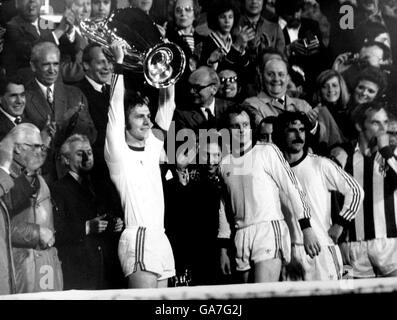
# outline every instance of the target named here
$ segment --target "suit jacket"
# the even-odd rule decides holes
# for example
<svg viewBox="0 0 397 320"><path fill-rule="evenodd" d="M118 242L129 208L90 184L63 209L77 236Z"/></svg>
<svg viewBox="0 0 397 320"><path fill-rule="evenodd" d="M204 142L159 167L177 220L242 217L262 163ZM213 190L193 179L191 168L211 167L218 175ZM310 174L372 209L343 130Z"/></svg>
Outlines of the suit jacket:
<svg viewBox="0 0 397 320"><path fill-rule="evenodd" d="M26 104L25 113L27 118L41 130L45 125L49 114L51 118L56 121L59 127L55 139L55 145L60 146L67 137L73 133L78 133L87 135L91 143L95 141L97 134L93 121L89 113L87 99L80 89L74 86L67 85L63 84L59 79L55 82L54 91L54 101L52 109L35 79L26 85ZM71 117L64 114L77 115L78 107L81 102L85 105L78 114L77 122L73 128L69 127Z"/></svg>
<svg viewBox="0 0 397 320"><path fill-rule="evenodd" d="M38 24L40 32L40 36L35 27L30 23L25 20L19 15L17 15L8 22L6 26L6 30L4 46L4 51L2 57L2 65L6 68L7 74L11 74L15 72L19 69L29 68L30 56L32 47L37 43L41 41L46 41L55 42L54 36L49 28L41 28L49 25L49 22L43 19L39 18Z"/></svg>
<svg viewBox="0 0 397 320"><path fill-rule="evenodd" d="M97 146L103 149L105 141L107 122L108 124L108 113L110 98L110 90L109 86L107 86L109 90L106 94L96 91L86 78L84 77L76 86L82 91L85 96L87 100L88 106L88 110L97 131L97 138L93 147Z"/></svg>
<svg viewBox="0 0 397 320"><path fill-rule="evenodd" d="M107 277L115 278L119 275L114 272L113 267L117 266L118 262L116 246L118 239L106 232L98 235L86 235L86 221L90 220L96 217L102 210L99 204L99 199L84 186L75 180L70 174L66 174L63 178L56 182L51 188L51 193L56 205L57 209L54 215L54 221L56 232L56 239L59 256L62 262L65 289L102 289L110 287ZM107 266L112 271L107 274Z"/></svg>
<svg viewBox="0 0 397 320"><path fill-rule="evenodd" d="M79 88L63 84L59 78L56 82L54 88L54 98L53 109L48 103L46 98L40 88L35 79L34 79L26 85L26 103L25 114L27 119L41 130L43 129L46 123L48 115L57 123L57 132L52 143L53 148L49 150L47 157L46 162L42 168L42 173L49 185L53 181L62 176L61 166L56 169L56 152L66 138L75 133L86 134L92 145L95 141L97 134L93 121L88 111L88 104L86 98ZM79 104L84 103L84 107L79 111Z"/></svg>
<svg viewBox="0 0 397 320"><path fill-rule="evenodd" d="M106 207L114 212L122 212L119 195L110 177L109 171L104 156L104 150L106 131L108 120L108 114L110 95L110 87L107 86L109 90L105 94L101 92L96 91L84 76L84 79L77 84L86 97L88 102L88 109L98 133L95 143L92 145L94 157L94 166L91 172L92 180L98 195L105 203Z"/></svg>
<svg viewBox="0 0 397 320"><path fill-rule="evenodd" d="M195 50L192 52L188 44L178 32L172 25L167 26L166 38L170 41L180 46L185 55L186 59L186 66L180 78L177 82L175 86L175 100L177 104L183 103L189 99L190 90L190 86L188 82L188 79L191 74L196 68L200 59L202 44L204 37L196 32L193 33L193 36L195 44Z"/></svg>
<svg viewBox="0 0 397 320"><path fill-rule="evenodd" d="M305 91L310 95L313 90L316 78L320 72L327 68L331 67L330 63L330 59L327 53L323 44L322 37L318 22L310 19L302 18L301 21L301 25L298 34L298 39L311 39L315 36L317 36L319 43L319 51L311 55L307 56L300 55L298 54L290 56L289 61L290 65L297 65L301 67L305 73L306 83ZM283 30L286 46L290 45L291 41L286 26Z"/></svg>
<svg viewBox="0 0 397 320"><path fill-rule="evenodd" d="M223 115L229 105L234 104L231 102L226 100L215 98L215 125L209 125L207 120L205 116L201 110L184 110L176 109L174 115L176 130L187 128L197 131L200 129L216 128L220 130L223 126Z"/></svg>
<svg viewBox="0 0 397 320"><path fill-rule="evenodd" d="M0 168L0 295L5 294L10 294L15 293L15 273L13 261L12 256L11 233L11 227L9 214L6 206L3 201L3 196L14 186L12 178L4 171Z"/></svg>
<svg viewBox="0 0 397 320"><path fill-rule="evenodd" d="M11 129L15 127L15 125L4 113L0 111L0 140L1 140L8 134Z"/></svg>
<svg viewBox="0 0 397 320"><path fill-rule="evenodd" d="M60 68L62 76L63 81L66 83L75 84L82 80L85 74L82 63L83 50L88 44L87 39L80 35L76 31L75 36L75 41L72 43L68 40L66 36L62 36L60 40L61 62Z"/></svg>

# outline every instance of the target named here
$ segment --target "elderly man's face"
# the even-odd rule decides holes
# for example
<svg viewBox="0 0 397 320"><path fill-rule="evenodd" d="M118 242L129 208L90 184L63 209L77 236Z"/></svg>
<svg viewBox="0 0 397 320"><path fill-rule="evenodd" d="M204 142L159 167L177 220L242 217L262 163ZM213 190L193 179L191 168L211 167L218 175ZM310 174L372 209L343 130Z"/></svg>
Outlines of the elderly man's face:
<svg viewBox="0 0 397 320"><path fill-rule="evenodd" d="M89 142L76 141L70 144L70 152L68 158L68 164L71 171L78 173L85 172L91 170L94 164L93 152Z"/></svg>
<svg viewBox="0 0 397 320"><path fill-rule="evenodd" d="M266 92L271 96L277 98L282 98L286 93L289 78L286 65L282 60L278 59L274 59L267 62L264 69L263 81Z"/></svg>
<svg viewBox="0 0 397 320"><path fill-rule="evenodd" d="M59 71L59 53L56 51L51 49L41 55L39 59L32 64L32 69L36 77L42 84L46 86L50 86L55 83L57 79Z"/></svg>
<svg viewBox="0 0 397 320"><path fill-rule="evenodd" d="M16 5L21 14L24 19L30 22L33 22L39 17L40 13L41 1L39 0L17 0Z"/></svg>
<svg viewBox="0 0 397 320"><path fill-rule="evenodd" d="M15 143L16 145L16 153L14 156L15 160L19 162L22 166L26 168L28 172L34 172L38 170L44 163L46 157L46 153L39 130L31 130L31 132L27 133Z"/></svg>
<svg viewBox="0 0 397 320"><path fill-rule="evenodd" d="M103 84L107 83L110 79L111 75L110 68L110 64L108 60L100 47L94 47L91 51L91 60L88 64L84 62L84 66L86 69L86 73L88 77L89 77L99 84Z"/></svg>
<svg viewBox="0 0 397 320"><path fill-rule="evenodd" d="M25 97L25 92L24 85L20 84L8 83L7 89L5 93L1 98L1 105L4 110L11 115L15 117L21 116L24 112L26 100Z"/></svg>
<svg viewBox="0 0 397 320"><path fill-rule="evenodd" d="M216 92L216 85L212 80L209 74L206 70L199 69L193 72L189 78L189 83L191 87L191 94L193 99L193 103L201 107L210 104Z"/></svg>

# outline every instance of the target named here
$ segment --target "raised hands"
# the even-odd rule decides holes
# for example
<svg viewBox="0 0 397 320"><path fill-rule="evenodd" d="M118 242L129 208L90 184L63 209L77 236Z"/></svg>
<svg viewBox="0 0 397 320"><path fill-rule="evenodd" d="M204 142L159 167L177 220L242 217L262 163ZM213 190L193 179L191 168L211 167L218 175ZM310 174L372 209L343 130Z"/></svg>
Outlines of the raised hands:
<svg viewBox="0 0 397 320"><path fill-rule="evenodd" d="M45 125L41 132L41 135L44 146L45 144L48 148L50 146L51 142L55 135L57 130L57 126L55 121L52 121L51 116L52 115L48 115L47 118L46 124Z"/></svg>
<svg viewBox="0 0 397 320"><path fill-rule="evenodd" d="M108 224L108 222L109 221L105 220L106 216L106 214L104 214L100 216L95 218L88 221L87 222L87 235L90 234L96 234L104 232L107 228Z"/></svg>
<svg viewBox="0 0 397 320"><path fill-rule="evenodd" d="M234 46L241 52L243 52L247 46L248 42L254 39L255 37L255 32L252 28L248 26L243 26L245 27L239 27L239 31L236 34L236 39L234 42Z"/></svg>
<svg viewBox="0 0 397 320"><path fill-rule="evenodd" d="M111 43L110 48L112 52L115 59L116 63L120 64L123 63L125 52L125 44L121 41L116 40Z"/></svg>
<svg viewBox="0 0 397 320"><path fill-rule="evenodd" d="M76 18L73 12L70 8L67 8L64 13L59 25L58 26L54 31L54 32L58 39L65 33L71 33L76 22Z"/></svg>
<svg viewBox="0 0 397 320"><path fill-rule="evenodd" d="M49 248L53 246L55 242L55 238L54 233L51 229L41 226L40 227L39 235L40 247L44 249Z"/></svg>
<svg viewBox="0 0 397 320"><path fill-rule="evenodd" d="M3 169L9 170L13 159L14 143L13 138L9 135L7 135L0 143L0 167L5 168Z"/></svg>

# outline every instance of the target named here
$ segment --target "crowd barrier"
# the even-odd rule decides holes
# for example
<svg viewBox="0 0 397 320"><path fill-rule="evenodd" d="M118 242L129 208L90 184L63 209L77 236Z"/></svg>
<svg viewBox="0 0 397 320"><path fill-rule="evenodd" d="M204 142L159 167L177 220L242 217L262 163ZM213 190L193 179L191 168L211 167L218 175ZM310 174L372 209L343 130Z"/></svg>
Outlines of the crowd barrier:
<svg viewBox="0 0 397 320"><path fill-rule="evenodd" d="M182 287L154 289L138 289L104 290L91 291L79 290L72 290L57 292L48 292L8 295L4 296L0 296L0 300L238 300L272 298L283 298L315 296L329 296L349 294L397 293L397 278L381 278L360 280L350 279L335 281L291 282L264 283L258 284L243 284L212 286Z"/></svg>

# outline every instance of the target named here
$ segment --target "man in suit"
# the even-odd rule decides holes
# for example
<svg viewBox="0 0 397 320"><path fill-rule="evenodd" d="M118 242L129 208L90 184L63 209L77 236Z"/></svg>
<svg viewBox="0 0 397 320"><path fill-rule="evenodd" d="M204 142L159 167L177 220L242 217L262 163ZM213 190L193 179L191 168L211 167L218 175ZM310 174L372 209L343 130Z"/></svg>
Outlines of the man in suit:
<svg viewBox="0 0 397 320"><path fill-rule="evenodd" d="M98 133L96 141L92 145L95 163L91 173L92 178L95 189L99 197L105 201L105 205L115 211L121 211L120 199L117 191L113 183L110 178L109 172L104 157L104 148L107 124L108 122L108 114L110 95L110 86L106 83L109 83L111 76L111 65L104 54L101 46L93 43L87 46L83 52L83 65L85 72L84 79L77 84L86 97L88 102L88 109Z"/></svg>
<svg viewBox="0 0 397 320"><path fill-rule="evenodd" d="M215 93L216 94L220 85L220 80L215 70L206 66L201 66L190 75L189 79L191 98L192 96L193 109L189 110L176 109L174 117L177 131L178 130L186 128L196 131L200 129L221 128L222 126L222 116L224 112L231 103L231 102L221 99L215 98Z"/></svg>
<svg viewBox="0 0 397 320"><path fill-rule="evenodd" d="M55 245L55 236L53 220L53 209L49 189L40 173L40 169L44 162L48 150L43 143L39 129L31 123L23 123L12 129L10 134L15 145L12 166L12 172L16 172L17 176L14 180L14 186L4 199L9 211L12 225L11 236L13 248L13 257L16 273L16 292L21 293L45 291L60 291L63 287L62 272Z"/></svg>
<svg viewBox="0 0 397 320"><path fill-rule="evenodd" d="M23 121L24 116L25 102L26 102L25 95L25 89L20 78L16 77L6 77L0 81L0 139L2 139L7 135L10 130Z"/></svg>
<svg viewBox="0 0 397 320"><path fill-rule="evenodd" d="M276 56L264 62L262 80L263 86L262 90L257 96L246 99L245 102L258 110L263 118L274 116L276 117L286 111L290 111L294 112L299 111L305 113L310 120L312 126L309 131L313 134L313 147L322 142L328 142L328 146L342 142L339 137L333 136L330 133L335 131L337 127L335 121L329 111L321 111L314 109L304 100L291 97L287 94L287 87L289 79L287 64L281 57Z"/></svg>
<svg viewBox="0 0 397 320"><path fill-rule="evenodd" d="M276 4L276 9L279 16L279 24L284 33L285 43L290 65L296 65L304 70L306 81L306 86L305 91L310 94L318 74L323 70L327 68L330 60L326 55L326 51L323 44L322 37L318 23L313 20L301 17L304 1L302 0L278 0Z"/></svg>
<svg viewBox="0 0 397 320"><path fill-rule="evenodd" d="M10 233L11 235L11 224L8 210L3 200L3 196L9 192L14 185L13 179L11 177L10 169L13 157L14 142L12 140L10 136L8 136L1 141L0 146L0 295L15 293L15 272L12 255L12 247Z"/></svg>
<svg viewBox="0 0 397 320"><path fill-rule="evenodd" d="M53 140L53 147L49 153L46 164L43 168L43 172L48 182L55 181L60 173L55 171L55 152L65 140L69 136L74 133L86 134L92 143L96 140L96 130L93 122L88 110L86 98L79 88L72 86L66 85L58 78L59 72L60 54L59 50L55 44L48 42L43 42L34 46L32 50L31 65L35 78L26 85L26 106L25 113L28 119L40 129L42 129L50 118L52 122L56 123L57 131Z"/></svg>
<svg viewBox="0 0 397 320"><path fill-rule="evenodd" d="M16 4L18 11L18 15L14 17L7 23L5 40L4 45L4 50L2 58L2 64L6 69L7 74L12 74L18 70L26 76L30 76L29 69L29 65L31 50L34 44L40 41L50 41L58 44L60 39L70 28L74 20L74 16L70 10L65 11L64 16L56 30L51 22L40 18L40 14L41 0L17 0Z"/></svg>
<svg viewBox="0 0 397 320"><path fill-rule="evenodd" d="M81 21L90 18L91 12L91 0L71 0L70 9L72 11L74 18L74 23L65 38L60 45L61 57L61 71L63 80L65 83L74 84L80 81L84 78L84 71L82 62L83 50L88 44L88 40L82 33L79 25Z"/></svg>
<svg viewBox="0 0 397 320"><path fill-rule="evenodd" d="M106 289L120 287L120 281L123 277L117 254L117 246L119 233L123 227L123 221L119 218L112 218L101 206L102 201L93 191L90 181L90 172L94 164L93 152L87 136L75 134L67 139L61 148L62 163L66 166L68 173L51 187L51 194L55 201L58 210L54 216L54 221L57 232L57 245L63 269L65 289Z"/></svg>

